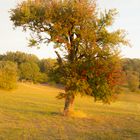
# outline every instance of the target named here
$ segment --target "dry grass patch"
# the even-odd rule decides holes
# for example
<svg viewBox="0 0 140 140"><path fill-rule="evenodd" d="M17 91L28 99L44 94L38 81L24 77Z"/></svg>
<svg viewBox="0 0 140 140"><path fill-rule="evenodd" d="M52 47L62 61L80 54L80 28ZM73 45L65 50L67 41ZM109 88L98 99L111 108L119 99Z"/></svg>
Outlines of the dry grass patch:
<svg viewBox="0 0 140 140"><path fill-rule="evenodd" d="M140 94L124 94L120 95L119 100L115 102L110 105L104 105L101 103L94 103L93 98L85 97L77 97L74 105L75 111L71 112L71 117L65 117L60 114L62 112L59 110L63 109L64 101L56 99L57 94L63 90L54 87L37 85L29 84L25 84L21 83L23 84L19 84L19 88L10 92L11 91L6 91L0 90L0 140L56 140L126 140L130 139L135 140L139 140L140 136Z"/></svg>

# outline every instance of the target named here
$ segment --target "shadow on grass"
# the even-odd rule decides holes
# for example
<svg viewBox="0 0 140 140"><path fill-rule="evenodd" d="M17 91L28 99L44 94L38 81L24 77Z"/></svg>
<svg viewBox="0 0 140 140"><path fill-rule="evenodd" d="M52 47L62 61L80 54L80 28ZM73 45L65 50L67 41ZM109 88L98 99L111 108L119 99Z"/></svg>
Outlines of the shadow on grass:
<svg viewBox="0 0 140 140"><path fill-rule="evenodd" d="M32 108L18 108L10 106L8 106L0 105L0 111L2 108L3 112L11 112L13 114L17 114L18 113L23 115L26 116L31 114L34 115L49 116L55 116L53 117L58 116L62 116L62 112L59 111L59 109L53 110L49 108L48 109L46 108L45 110Z"/></svg>

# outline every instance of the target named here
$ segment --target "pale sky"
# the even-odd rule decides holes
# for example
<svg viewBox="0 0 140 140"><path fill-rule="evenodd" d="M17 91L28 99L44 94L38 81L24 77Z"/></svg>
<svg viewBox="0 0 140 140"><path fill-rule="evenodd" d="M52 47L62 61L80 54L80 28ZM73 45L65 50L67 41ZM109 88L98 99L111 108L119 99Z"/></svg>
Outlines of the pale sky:
<svg viewBox="0 0 140 140"><path fill-rule="evenodd" d="M136 58L140 58L140 40L139 36L140 30L140 0L97 0L98 6L101 10L106 9L110 9L115 8L117 9L119 13L117 17L116 16L116 21L113 27L112 28L114 29L121 28L126 30L128 34L128 39L131 40L132 48L126 47L122 47L122 53L121 53L123 57ZM23 0L0 0L0 15L1 13L0 20L0 54L6 53L8 51L22 51L27 53L31 53L36 55L40 58L56 57L56 56L51 45L49 46L42 46L41 49L31 48L28 47L27 35L28 34L24 32L19 28L13 29L12 23L9 18L9 14L10 15L8 11L12 8L14 8L16 4Z"/></svg>

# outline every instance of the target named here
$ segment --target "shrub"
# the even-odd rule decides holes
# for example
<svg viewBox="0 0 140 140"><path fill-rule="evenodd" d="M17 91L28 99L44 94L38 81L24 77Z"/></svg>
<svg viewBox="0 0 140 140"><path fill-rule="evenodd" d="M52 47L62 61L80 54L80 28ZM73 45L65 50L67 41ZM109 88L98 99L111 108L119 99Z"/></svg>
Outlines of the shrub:
<svg viewBox="0 0 140 140"><path fill-rule="evenodd" d="M10 90L8 89L12 89L16 87L17 85L17 65L15 63L8 61L0 61L0 88Z"/></svg>

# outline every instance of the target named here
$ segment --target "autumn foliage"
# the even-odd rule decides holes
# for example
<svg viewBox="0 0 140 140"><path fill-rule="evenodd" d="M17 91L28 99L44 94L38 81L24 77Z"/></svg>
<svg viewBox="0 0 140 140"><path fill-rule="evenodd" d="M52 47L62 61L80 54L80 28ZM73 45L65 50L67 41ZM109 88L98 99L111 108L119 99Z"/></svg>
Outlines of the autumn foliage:
<svg viewBox="0 0 140 140"><path fill-rule="evenodd" d="M65 93L60 93L57 98L65 98L65 102L64 111L66 115L69 111L70 107L74 100L76 95L88 95L93 96L95 100L101 100L109 103L114 95L116 86L120 83L121 68L119 64L119 46L124 45L129 45L128 41L125 38L125 34L124 30L119 29L114 31L110 31L109 27L113 25L114 17L117 13L115 9L110 10L103 12L98 11L96 7L96 2L87 0L49 0L43 0L35 1L30 0L20 3L16 8L11 10L11 19L16 27L21 26L25 31L29 30L33 33L30 40L30 46L34 46L43 43L48 43L53 42L56 54L58 58L58 62L64 79L65 87ZM59 53L61 50L61 55Z"/></svg>

